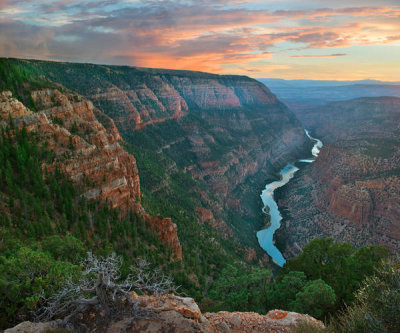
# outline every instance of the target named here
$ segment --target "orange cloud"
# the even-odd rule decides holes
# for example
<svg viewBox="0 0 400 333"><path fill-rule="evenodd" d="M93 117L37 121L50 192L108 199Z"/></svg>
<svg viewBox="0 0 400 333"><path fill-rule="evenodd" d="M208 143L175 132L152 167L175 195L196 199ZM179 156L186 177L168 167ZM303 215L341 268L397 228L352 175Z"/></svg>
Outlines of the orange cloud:
<svg viewBox="0 0 400 333"><path fill-rule="evenodd" d="M387 36L386 39L387 42L391 42L398 41L400 40L400 35L397 35L393 36Z"/></svg>
<svg viewBox="0 0 400 333"><path fill-rule="evenodd" d="M292 58L325 58L340 57L348 55L344 53L335 53L337 54L321 55L297 55L289 56Z"/></svg>
<svg viewBox="0 0 400 333"><path fill-rule="evenodd" d="M73 60L181 69L190 69L224 73L236 70L242 73L254 73L293 70L294 60L289 64L278 63L281 52L286 58L321 58L344 57L345 53L339 51L331 54L293 55L293 48L319 50L366 45L381 45L399 42L400 20L400 7L353 7L354 0L349 0L349 6L337 9L328 8L267 10L263 0L256 3L245 0L228 1L224 0L146 1L64 0L49 2L44 1L30 2L28 7L22 0L0 0L0 8L13 6L17 9L24 5L28 12L21 14L16 10L12 17L0 9L0 54L8 56L22 56L62 60ZM342 60L351 58L351 52L346 51L349 55ZM35 8L36 12L29 13L29 8Z"/></svg>
<svg viewBox="0 0 400 333"><path fill-rule="evenodd" d="M250 54L246 53L240 54L236 54L214 53L209 51L208 53L196 54L189 57L184 57L167 53L160 54L148 53L137 53L127 54L123 56L124 61L129 64L144 67L151 67L177 69L188 69L200 71L217 72L222 72L223 70L222 65L236 65L252 63L265 60L271 57L271 53L266 52L257 54Z"/></svg>

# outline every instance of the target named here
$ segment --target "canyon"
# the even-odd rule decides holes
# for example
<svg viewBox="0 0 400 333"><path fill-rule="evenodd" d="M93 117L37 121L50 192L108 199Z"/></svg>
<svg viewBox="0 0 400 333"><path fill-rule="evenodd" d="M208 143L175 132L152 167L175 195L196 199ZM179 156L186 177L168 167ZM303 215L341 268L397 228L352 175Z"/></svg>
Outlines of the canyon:
<svg viewBox="0 0 400 333"><path fill-rule="evenodd" d="M276 177L276 171L290 160L295 160L311 147L299 121L264 85L247 77L223 76L194 72L142 69L127 67L103 66L8 59L1 59L1 70L7 72L9 81L1 81L0 109L1 127L11 137L26 132L38 146L51 152L50 157L40 165L44 176L60 172L74 182L81 197L108 205L119 213L121 217L139 215L146 227L152 229L158 240L145 239L151 250L161 245L167 247L163 267L172 271L185 283L184 290L196 290L192 295L201 300L207 293L210 284L220 277L222 269L228 262L250 272L258 266L271 267L268 257L257 243L256 232L269 222L260 211L258 193L266 179ZM275 327L268 317L245 313L241 314L217 314L215 323L208 324L203 328L212 331L222 331L212 325L242 329L255 326L288 329L285 321ZM89 212L87 229L89 242L91 233L97 232ZM13 205L5 203L2 208L8 216L13 216ZM307 319L301 315L282 312L283 317ZM232 322L232 316L240 316L244 323Z"/></svg>
<svg viewBox="0 0 400 333"><path fill-rule="evenodd" d="M311 147L299 121L263 84L244 76L228 76L195 72L136 68L123 66L108 66L32 61L8 60L37 71L40 77L62 86L92 102L99 121L112 133L118 133L131 148L130 152L136 157L141 181L141 191L144 196L165 200L172 192L172 179L189 177L197 181L189 189L192 201L196 201L196 219L217 229L223 238L232 237L237 243L238 251L244 255L254 248L257 254L254 262L265 259L264 252L257 246L256 231L262 228L267 222L259 210L260 201L258 193L266 179L275 178L275 173L289 161L295 160ZM155 174L156 165L146 168L149 154L153 163L164 165L163 174ZM161 213L154 210L153 215ZM140 196L139 190L135 192Z"/></svg>
<svg viewBox="0 0 400 333"><path fill-rule="evenodd" d="M104 323L101 312L79 313L77 320L99 331L133 331L176 330L220 332L261 330L293 333L302 320L321 327L321 323L308 316L279 310L270 311L266 315L244 312L218 312L230 296L238 297L237 290L225 292L217 289L226 284L226 276L238 281L250 278L260 283L260 288L246 285L243 311L264 311L266 301L248 296L267 285L279 269L257 243L256 231L275 225L261 210L262 203L259 195L265 184L279 184L279 170L300 162L302 166L288 184L266 194L277 202L275 216L282 215L281 228L276 231L276 244L286 259L296 256L309 241L317 237L329 236L338 241L348 241L356 245L384 244L394 253L399 253L400 177L399 99L391 97L367 98L332 103L322 107L298 109L294 115L267 87L249 77L211 74L197 72L101 65L62 63L31 60L0 59L0 70L8 76L0 82L0 122L4 147L20 173L19 166L30 165L25 146L42 153L37 180L54 176L55 183L65 176L77 188L76 197L67 192L64 196L85 208L86 201L100 203L92 206L102 223L96 228L90 213L77 217L84 232L76 232L74 223L64 227L62 236L46 217L34 239L25 228L17 237L34 243L23 251L46 250L47 244L59 246L73 238L81 252L93 239L96 232L106 239L98 241L100 255L116 250L123 255L121 262L132 264L138 253L174 275L194 299L171 295L130 294L137 304L164 319L124 318L108 320L105 327L97 327L96 317ZM2 220L12 234L12 218L25 226L35 215L22 214L31 190L20 186L17 201L13 197L11 164L3 159L6 189L0 194L4 199L0 207L6 215ZM56 329L57 322L34 324L25 322L14 330ZM306 285L318 284L330 291L331 306L336 301L333 289L323 281L310 281ZM313 136L321 139L325 144L318 156L322 143L312 141L303 124ZM10 319L14 324L30 317L19 315ZM57 216L63 222L64 206ZM111 219L106 213L108 208L115 214ZM304 160L311 153L318 159ZM53 254L37 252L48 259ZM276 262L280 266L286 261L282 258ZM112 233L111 220L117 225ZM50 188L43 184L43 193ZM124 235L124 244L118 237Z"/></svg>
<svg viewBox="0 0 400 333"><path fill-rule="evenodd" d="M277 232L277 239L284 249L284 253L289 257L295 256L307 242L316 237L330 236L339 241L347 241L359 246L371 244L387 246L393 253L399 253L400 249L400 205L400 176L399 172L400 158L400 130L398 125L400 118L400 99L392 97L358 98L348 101L330 103L325 106L298 112L298 116L315 135L321 138L325 145L315 163L299 171L294 179L285 187L278 190L278 202L284 213L283 227Z"/></svg>
<svg viewBox="0 0 400 333"><path fill-rule="evenodd" d="M259 208L261 204L259 194L266 180L276 180L278 171L288 163L308 155L313 143L304 134L302 124L270 90L260 83L248 77L210 74L197 72L113 66L7 59L6 64L31 70L42 81L56 88L32 89L28 96L17 89L23 103L33 108L33 112L4 92L3 103L13 104L12 117L36 131L40 128L50 148L55 149L62 163L54 163L49 169L59 167L73 179L90 178L94 185L85 192L86 198L99 198L112 202L113 206L126 212L132 210L141 214L157 233L161 242L171 247L175 258L182 259L182 249L179 239L188 240L190 228L185 221L189 219L200 225L214 229L221 238L235 244L235 253L248 262L265 266L271 263L257 244L256 231L268 226L268 220ZM385 244L394 251L398 251L399 224L398 189L399 142L398 137L398 98L375 97L332 103L324 107L296 109L297 116L310 132L327 144L316 162L299 171L290 183L277 191L278 204L283 210L283 226L277 233L277 244L284 247L284 256L293 257L310 240L316 237L331 236L340 241L350 241L359 246L367 244ZM7 118L11 106L3 107L3 118Z"/></svg>

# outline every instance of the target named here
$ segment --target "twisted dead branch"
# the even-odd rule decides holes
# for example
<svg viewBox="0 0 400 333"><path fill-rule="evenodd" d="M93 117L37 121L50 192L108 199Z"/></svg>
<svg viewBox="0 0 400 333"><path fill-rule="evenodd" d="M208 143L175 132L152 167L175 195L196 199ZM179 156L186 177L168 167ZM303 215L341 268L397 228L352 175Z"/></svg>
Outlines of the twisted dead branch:
<svg viewBox="0 0 400 333"><path fill-rule="evenodd" d="M68 322L70 318L81 312L88 310L91 306L95 306L101 311L108 315L112 313L124 303L128 303L131 313L132 318L146 318L152 314L144 309L140 309L136 301L132 301L129 294L132 291L154 294L158 297L162 295L176 291L171 277L164 275L160 269L152 270L149 263L145 260L141 259L137 262L136 266L131 266L129 275L124 279L121 278L121 274L122 258L113 254L104 258L94 256L92 253L88 253L87 258L82 262L83 270L81 277L74 281L72 277L66 280L61 289L55 294L44 300L43 305L36 313L36 319L39 321L46 321L58 318L64 318L64 322Z"/></svg>

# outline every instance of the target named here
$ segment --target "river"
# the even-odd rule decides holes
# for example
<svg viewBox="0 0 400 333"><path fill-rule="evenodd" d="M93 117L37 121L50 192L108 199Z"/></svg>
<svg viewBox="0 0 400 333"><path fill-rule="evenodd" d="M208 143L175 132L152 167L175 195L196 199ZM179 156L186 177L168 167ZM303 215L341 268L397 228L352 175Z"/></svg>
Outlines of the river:
<svg viewBox="0 0 400 333"><path fill-rule="evenodd" d="M280 172L280 180L269 183L261 193L261 197L263 204L262 211L270 216L270 226L267 228L257 232L257 236L260 246L264 249L277 265L279 265L281 268L286 261L279 249L275 246L273 238L275 232L280 226L280 222L282 219L278 206L274 198L274 191L278 188L283 186L288 183L299 169L299 168L292 164L287 164ZM308 163L314 162L318 155L323 144L320 140L312 137L306 129L305 132L309 139L315 142L311 152L314 158L306 159L300 159L299 162Z"/></svg>

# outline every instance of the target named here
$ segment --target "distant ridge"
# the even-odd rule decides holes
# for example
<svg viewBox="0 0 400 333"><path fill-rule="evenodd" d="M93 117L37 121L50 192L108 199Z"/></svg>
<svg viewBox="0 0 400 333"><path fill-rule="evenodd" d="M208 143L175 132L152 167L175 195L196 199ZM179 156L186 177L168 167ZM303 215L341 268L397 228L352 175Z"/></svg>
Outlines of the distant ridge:
<svg viewBox="0 0 400 333"><path fill-rule="evenodd" d="M332 80L310 80L302 79L290 80L271 78L258 78L257 80L261 82L271 88L278 87L291 87L295 88L306 87L335 87L340 86L363 85L396 85L400 85L400 81L384 81L367 79L367 80L346 81Z"/></svg>
<svg viewBox="0 0 400 333"><path fill-rule="evenodd" d="M288 105L295 113L304 112L317 106L321 106L327 103L349 100L357 98L370 97L380 97L385 96L400 97L400 82L387 82L375 80L343 81L294 80L274 79L257 79L267 86L277 97Z"/></svg>

